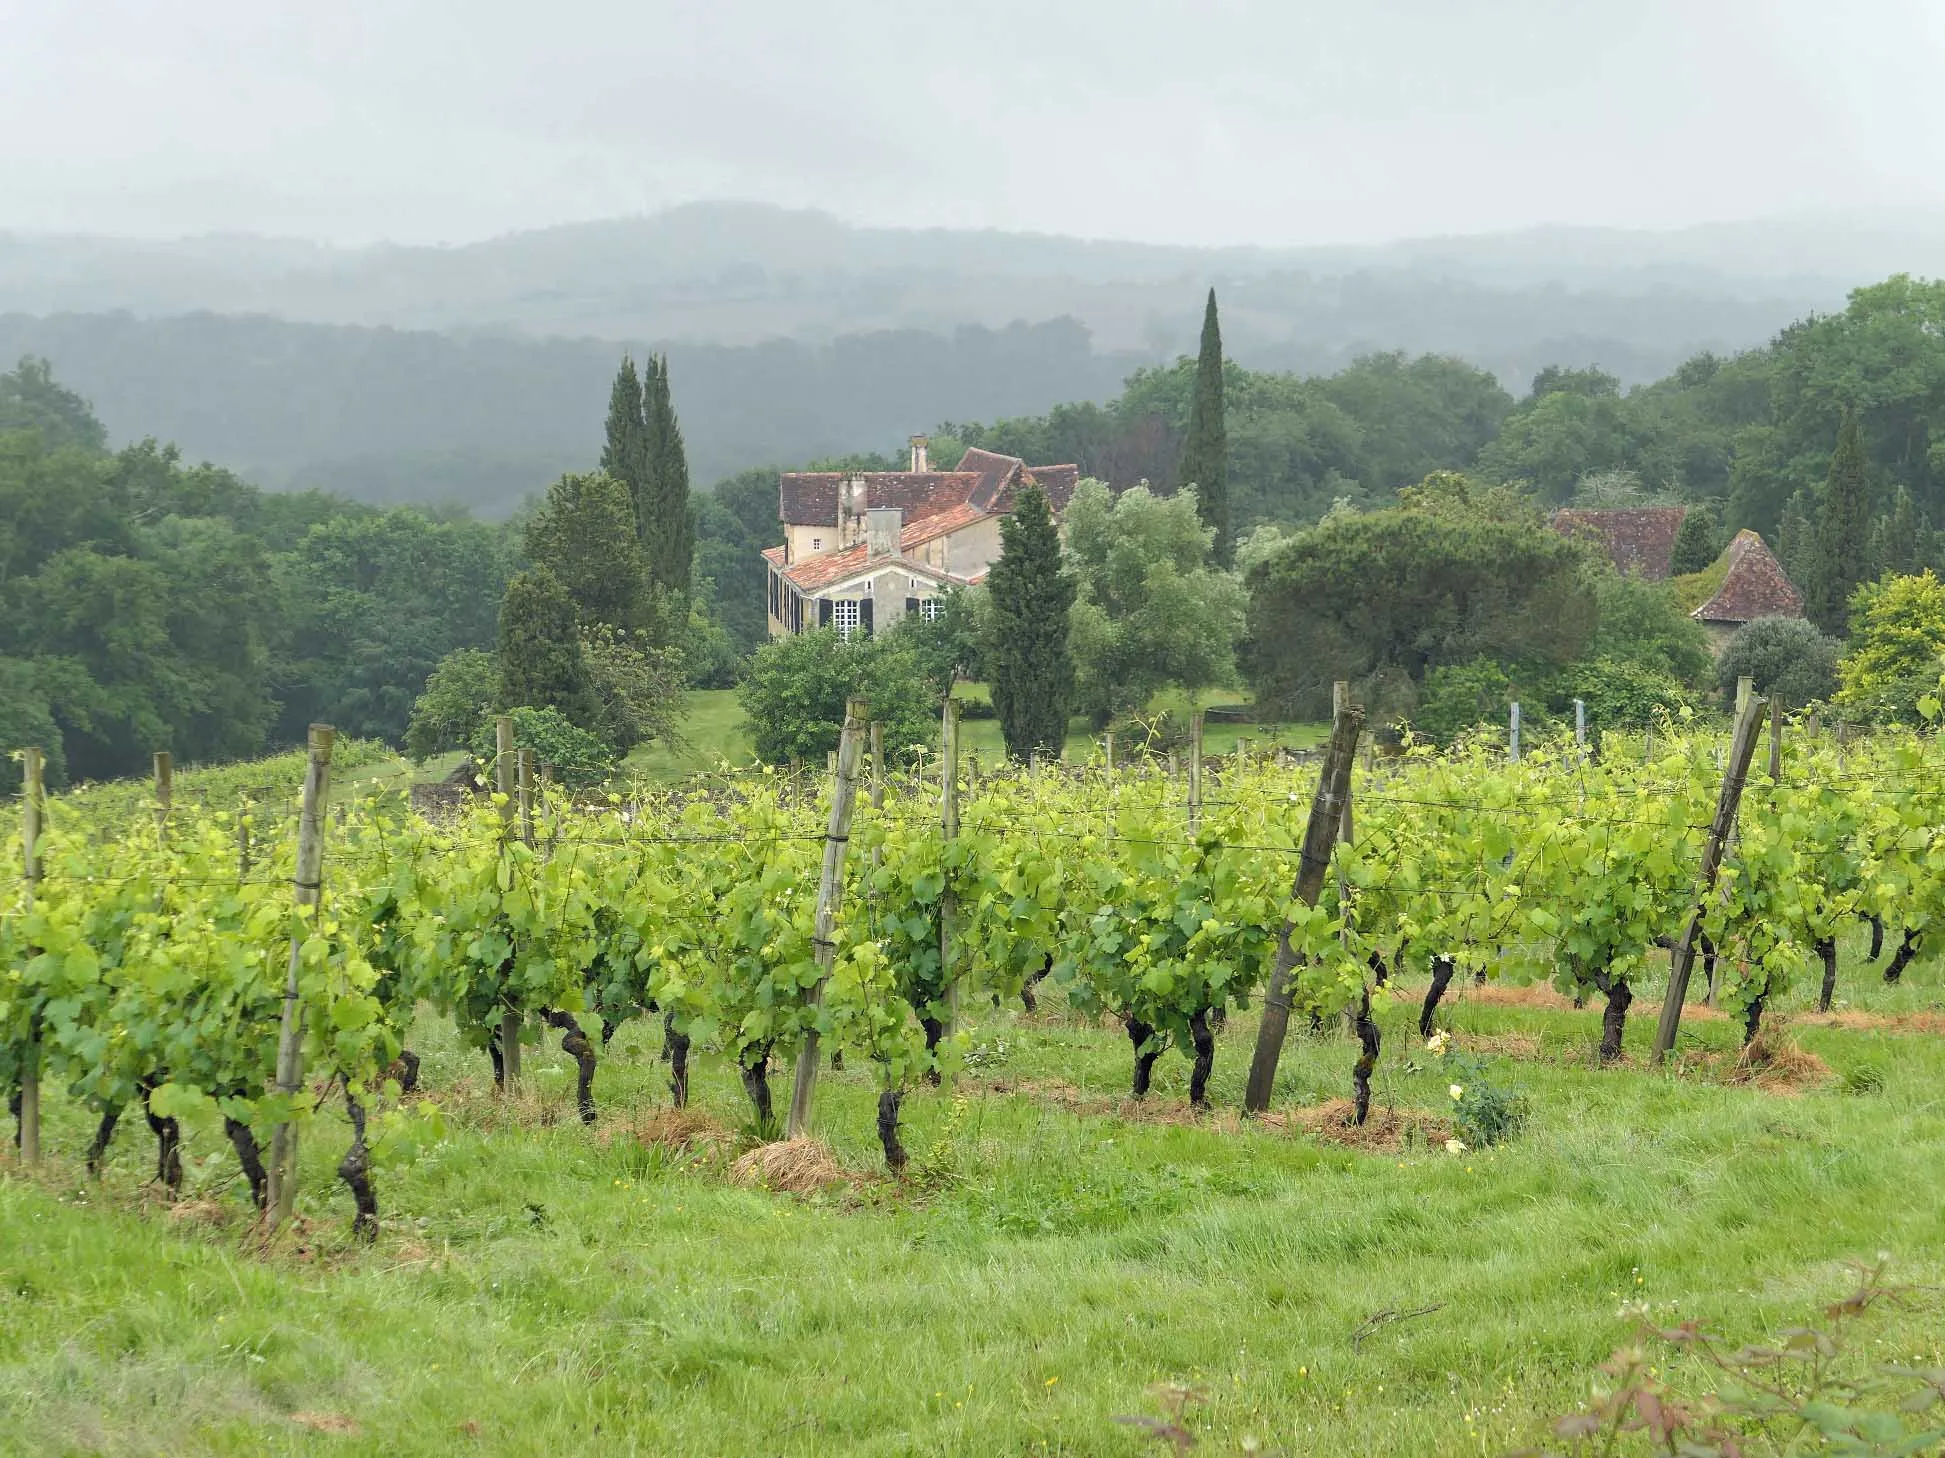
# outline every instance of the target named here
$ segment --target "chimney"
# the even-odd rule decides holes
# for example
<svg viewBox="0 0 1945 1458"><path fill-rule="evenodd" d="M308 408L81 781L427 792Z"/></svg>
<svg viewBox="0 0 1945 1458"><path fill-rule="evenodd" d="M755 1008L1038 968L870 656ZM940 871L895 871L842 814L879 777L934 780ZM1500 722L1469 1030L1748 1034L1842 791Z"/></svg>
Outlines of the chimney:
<svg viewBox="0 0 1945 1458"><path fill-rule="evenodd" d="M859 538L859 529L868 507L867 484L863 476L854 474L845 478L839 488L837 531L835 545L839 549L854 544Z"/></svg>
<svg viewBox="0 0 1945 1458"><path fill-rule="evenodd" d="M899 555L902 535L902 508L872 508L866 512L866 536L868 544L868 556L872 558Z"/></svg>
<svg viewBox="0 0 1945 1458"><path fill-rule="evenodd" d="M912 435L910 439L910 471L914 473L924 473L930 470L928 455L929 438L924 435Z"/></svg>

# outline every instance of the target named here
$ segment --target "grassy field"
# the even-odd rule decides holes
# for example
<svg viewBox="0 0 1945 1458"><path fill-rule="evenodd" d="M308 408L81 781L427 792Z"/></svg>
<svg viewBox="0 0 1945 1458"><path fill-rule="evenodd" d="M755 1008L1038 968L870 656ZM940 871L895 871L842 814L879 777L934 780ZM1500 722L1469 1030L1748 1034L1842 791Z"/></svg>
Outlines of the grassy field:
<svg viewBox="0 0 1945 1458"><path fill-rule="evenodd" d="M658 744L635 751L627 760L627 769L656 780L676 780L721 764L746 765L755 761L744 715L734 689L724 690L691 690L687 695L681 727L687 743L679 752ZM1328 736L1328 724L1257 725L1210 724L1205 731L1205 747L1210 754L1229 754L1241 736L1264 748L1279 744L1292 749L1311 748ZM998 720L970 717L962 722L962 749L991 764L1004 753ZM1100 740L1085 720L1078 717L1071 721L1064 754L1074 760L1100 752ZM984 684L960 685L959 696L968 700L991 702Z"/></svg>
<svg viewBox="0 0 1945 1458"><path fill-rule="evenodd" d="M1678 1073L1643 1069L1653 1001L1636 1004L1626 1068L1593 1068L1597 1013L1492 988L1462 991L1449 1022L1532 1107L1523 1136L1496 1149L1449 1156L1438 1135L1382 1151L1338 1148L1294 1127L1240 1128L1235 1117L1255 1017L1232 1017L1216 1067L1217 1114L1192 1118L1184 1104L1186 1061L1169 1054L1145 1109L1125 1105L1126 1038L1062 1014L981 1010L958 1086L907 1099L908 1179L880 1178L869 1075L853 1068L824 1078L817 1127L851 1177L831 1192L803 1197L738 1186L728 1175L744 1104L729 1070L704 1067L696 1098L724 1142L670 1145L655 1029L624 1028L600 1074L601 1121L590 1131L574 1120L568 1062L551 1048L530 1055L530 1093L506 1106L491 1096L486 1064L430 1017L418 1031L430 1093L447 1107L451 1138L412 1166L378 1174L385 1228L374 1249L347 1246L348 1200L325 1176L339 1149L309 1144L301 1253L254 1251L221 1131L190 1131L192 1198L173 1210L141 1192L153 1144L132 1119L99 1185L79 1173L83 1112L56 1099L47 1140L60 1161L41 1178L0 1178L0 1451L11 1453L975 1454L1137 1455L1168 1450L1117 1417L1162 1415L1150 1384L1185 1383L1200 1454L1497 1454L1534 1442L1587 1392L1591 1368L1632 1331L1632 1302L1669 1321L1697 1316L1745 1339L1800 1321L1845 1288L1842 1260L1893 1251L1915 1281L1945 1279L1945 996L1936 959L1890 990L1851 960L1839 990L1851 1013L1821 1021L1788 1007L1785 1037L1829 1066L1819 1085L1781 1091L1726 1083L1732 1025L1696 1014ZM1447 1108L1446 1072L1411 1035L1416 999L1380 1000L1379 1111ZM1337 1034L1292 1037L1275 1105L1286 1114L1346 1093L1353 1046ZM1884 1358L1943 1361L1937 1302L1872 1318ZM1381 1313L1427 1311L1355 1334Z"/></svg>

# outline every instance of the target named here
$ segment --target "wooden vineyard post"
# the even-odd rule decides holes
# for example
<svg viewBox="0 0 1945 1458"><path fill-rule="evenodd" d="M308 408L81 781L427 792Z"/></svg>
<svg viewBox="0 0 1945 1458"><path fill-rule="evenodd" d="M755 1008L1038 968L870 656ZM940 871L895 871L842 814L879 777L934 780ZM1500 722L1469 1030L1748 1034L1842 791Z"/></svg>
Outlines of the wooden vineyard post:
<svg viewBox="0 0 1945 1458"><path fill-rule="evenodd" d="M168 751L156 751L153 756L154 800L153 812L159 844L165 839L173 801L173 775L172 754Z"/></svg>
<svg viewBox="0 0 1945 1458"><path fill-rule="evenodd" d="M843 885L843 873L855 795L857 767L870 708L865 699L849 700L840 741L815 916L813 949L820 976L806 998L813 1011L821 1003L824 986L834 959L835 945L832 939ZM788 1139L801 1138L808 1130L819 1060L819 1035L814 1027L806 1030L798 1058L786 1132Z"/></svg>
<svg viewBox="0 0 1945 1458"><path fill-rule="evenodd" d="M531 749L523 747L516 750L516 780L518 811L521 839L529 848L536 844L534 813L535 785L535 763Z"/></svg>
<svg viewBox="0 0 1945 1458"><path fill-rule="evenodd" d="M1769 776L1773 784L1780 784L1782 729L1782 708L1780 698L1772 697L1770 704L1769 723Z"/></svg>
<svg viewBox="0 0 1945 1458"><path fill-rule="evenodd" d="M870 799L874 809L882 809L884 801L884 784L883 733L882 724L874 719L869 726L869 747L871 770Z"/></svg>
<svg viewBox="0 0 1945 1458"><path fill-rule="evenodd" d="M1353 816L1351 782L1347 774L1343 803L1343 810L1339 838L1348 844L1353 838ZM1333 685L1333 725L1337 717L1351 707L1348 681L1336 681Z"/></svg>
<svg viewBox="0 0 1945 1458"><path fill-rule="evenodd" d="M499 715L495 721L496 754L495 759L496 788L500 797L500 813L505 833L511 834L518 811L518 758L514 742L514 724L510 715ZM521 1017L517 1010L509 1008L502 1011L500 1033L502 1091L510 1094L520 1079L520 1045Z"/></svg>
<svg viewBox="0 0 1945 1458"><path fill-rule="evenodd" d="M961 703L955 698L947 697L942 712L941 822L943 839L949 852L950 843L957 838L959 827L959 793L958 789ZM940 972L947 989L947 1033L955 1031L958 1019L959 999L957 981L953 975L954 929L956 901L951 874L947 869L940 899Z"/></svg>
<svg viewBox="0 0 1945 1458"><path fill-rule="evenodd" d="M297 918L291 936L275 1073L275 1093L293 1101L301 1090L303 1037L300 976L303 944L309 934L310 912L320 901L324 846L324 810L329 790L335 731L329 726L314 723L309 729L309 748L299 821L297 855L293 886ZM289 1219L294 1207L297 1161L297 1133L287 1114L273 1129L266 1212L269 1227L274 1230Z"/></svg>
<svg viewBox="0 0 1945 1458"><path fill-rule="evenodd" d="M1586 705L1583 699L1577 698L1573 700L1575 715L1575 743L1579 757L1584 759L1586 747Z"/></svg>
<svg viewBox="0 0 1945 1458"><path fill-rule="evenodd" d="M1735 714L1738 721L1754 692L1754 679L1750 674L1738 677L1735 700Z"/></svg>
<svg viewBox="0 0 1945 1458"><path fill-rule="evenodd" d="M1104 762L1106 776L1111 779L1114 773L1115 764L1114 751L1114 733L1111 729L1104 732Z"/></svg>
<svg viewBox="0 0 1945 1458"><path fill-rule="evenodd" d="M1202 774L1204 715L1200 709L1191 714L1187 791L1187 814L1189 831L1192 838L1199 834L1202 805Z"/></svg>
<svg viewBox="0 0 1945 1458"><path fill-rule="evenodd" d="M1292 898L1307 907L1315 905L1331 862L1332 844L1339 832L1358 738L1363 725L1363 710L1348 706L1336 716L1304 838ZM1260 1113L1267 1109L1286 1033L1291 1005L1289 986L1296 959L1291 943L1291 926L1287 917L1280 933L1277 955L1264 996L1264 1006L1245 1096L1245 1112Z"/></svg>
<svg viewBox="0 0 1945 1458"><path fill-rule="evenodd" d="M1513 701L1510 706L1509 719L1509 762L1516 764L1520 762L1521 754L1521 709L1518 701Z"/></svg>
<svg viewBox="0 0 1945 1458"><path fill-rule="evenodd" d="M22 752L23 788L22 807L23 897L26 909L33 910L40 879L38 844L44 808L44 758L42 750L32 746ZM31 1167L40 1162L40 1047L39 1028L30 1028L30 1040L22 1058L19 1076L19 1110L20 1156L23 1165Z"/></svg>
<svg viewBox="0 0 1945 1458"><path fill-rule="evenodd" d="M1764 700L1751 694L1739 715L1715 814L1710 827L1699 872L1694 909L1671 958L1671 969L1653 1051L1654 1064L1662 1064L1678 1033L1706 899L1714 887L1723 853L1729 842L1763 716Z"/></svg>

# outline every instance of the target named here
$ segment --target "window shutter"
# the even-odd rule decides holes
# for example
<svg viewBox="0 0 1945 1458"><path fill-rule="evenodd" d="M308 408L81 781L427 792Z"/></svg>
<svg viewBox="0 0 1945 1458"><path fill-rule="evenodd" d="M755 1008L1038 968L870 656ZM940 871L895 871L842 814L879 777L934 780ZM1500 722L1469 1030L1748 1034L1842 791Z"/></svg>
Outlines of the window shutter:
<svg viewBox="0 0 1945 1458"><path fill-rule="evenodd" d="M907 615L915 615L919 609L920 600L916 597L907 597L905 600L905 611Z"/></svg>
<svg viewBox="0 0 1945 1458"><path fill-rule="evenodd" d="M831 623L833 606L831 601L827 599L820 599L818 603L818 627L828 627Z"/></svg>
<svg viewBox="0 0 1945 1458"><path fill-rule="evenodd" d="M874 599L867 597L862 600L860 605L861 625L864 632L868 635L872 633L874 625Z"/></svg>

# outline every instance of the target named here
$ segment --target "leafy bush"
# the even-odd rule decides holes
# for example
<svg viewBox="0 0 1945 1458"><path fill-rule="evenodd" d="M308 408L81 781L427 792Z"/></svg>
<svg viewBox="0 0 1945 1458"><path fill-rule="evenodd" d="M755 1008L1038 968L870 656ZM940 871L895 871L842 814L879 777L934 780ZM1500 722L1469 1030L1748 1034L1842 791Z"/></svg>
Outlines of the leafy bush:
<svg viewBox="0 0 1945 1458"><path fill-rule="evenodd" d="M1726 703L1733 701L1739 677L1750 676L1758 694L1780 697L1786 706L1795 707L1828 700L1837 688L1837 665L1843 645L1804 619L1772 616L1757 619L1741 627L1730 641L1717 665L1717 682Z"/></svg>
<svg viewBox="0 0 1945 1458"><path fill-rule="evenodd" d="M932 746L938 741L937 705L918 662L899 645L897 635L844 639L832 628L777 639L757 650L739 694L749 719L756 753L771 764L799 758L816 764L839 743L847 697L862 695L869 699L872 717L882 725L887 756L907 756L914 746Z"/></svg>
<svg viewBox="0 0 1945 1458"><path fill-rule="evenodd" d="M1875 720L1917 723L1921 718L1917 700L1936 691L1945 654L1945 584L1929 570L1917 575L1889 577L1861 586L1851 600L1851 650L1838 667L1840 687L1835 702L1843 709Z"/></svg>
<svg viewBox="0 0 1945 1458"><path fill-rule="evenodd" d="M538 764L546 767L557 780L574 789L602 783L613 773L617 759L604 740L570 722L558 709L523 707L511 710L515 747L531 749ZM475 734L471 748L479 762L491 765L497 755L496 732L493 720L489 718Z"/></svg>
<svg viewBox="0 0 1945 1458"><path fill-rule="evenodd" d="M1433 668L1423 679L1417 710L1412 716L1413 730L1421 737L1439 745L1449 745L1468 729L1504 718L1513 695L1513 682L1503 666L1489 659L1481 658L1462 664Z"/></svg>

